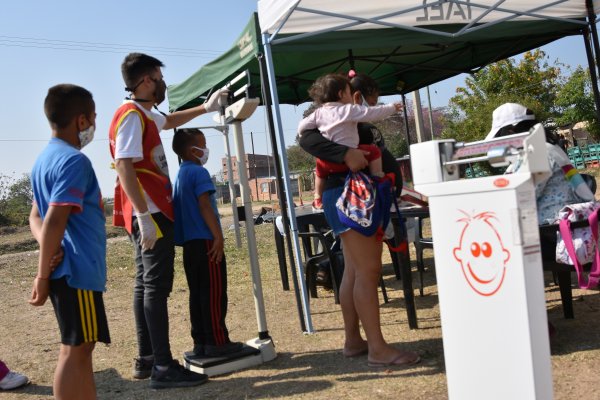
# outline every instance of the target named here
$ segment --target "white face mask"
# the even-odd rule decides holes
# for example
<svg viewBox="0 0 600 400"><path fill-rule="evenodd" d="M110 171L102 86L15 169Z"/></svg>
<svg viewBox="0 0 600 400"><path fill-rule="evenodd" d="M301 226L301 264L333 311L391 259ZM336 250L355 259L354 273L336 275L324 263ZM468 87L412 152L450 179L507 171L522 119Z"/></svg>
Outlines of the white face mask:
<svg viewBox="0 0 600 400"><path fill-rule="evenodd" d="M205 165L208 160L209 156L209 149L205 148L201 148L199 147L193 146L193 148L199 150L203 152L203 154L201 157L197 157L197 158L203 166L204 165Z"/></svg>
<svg viewBox="0 0 600 400"><path fill-rule="evenodd" d="M370 107L369 103L368 103L364 97L364 96L361 95L362 102L362 106L366 107Z"/></svg>
<svg viewBox="0 0 600 400"><path fill-rule="evenodd" d="M90 125L89 127L84 130L79 132L80 149L87 145L93 140L95 131L95 127L94 125Z"/></svg>

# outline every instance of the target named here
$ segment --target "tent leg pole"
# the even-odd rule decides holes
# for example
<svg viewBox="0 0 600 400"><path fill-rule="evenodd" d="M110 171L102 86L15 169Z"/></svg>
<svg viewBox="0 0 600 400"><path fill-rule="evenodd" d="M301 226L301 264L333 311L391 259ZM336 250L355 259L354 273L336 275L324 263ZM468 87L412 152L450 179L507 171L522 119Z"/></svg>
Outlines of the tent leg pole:
<svg viewBox="0 0 600 400"><path fill-rule="evenodd" d="M268 81L264 53L258 56L261 84L264 104L267 117L269 135L274 156L276 180L279 194L278 199L282 216L287 250L290 262L290 266L292 266L292 279L300 322L301 330L306 331L304 316L298 283L298 278L293 270L293 266L295 265L289 225L289 218L287 212L287 205L284 197L285 193L284 184L281 172L281 162L279 154L276 147L277 143L273 119L272 104L270 93L270 86Z"/></svg>
<svg viewBox="0 0 600 400"><path fill-rule="evenodd" d="M307 333L314 333L310 311L310 305L308 299L308 295L304 280L304 270L301 258L300 248L298 236L298 230L291 187L291 183L289 177L289 169L286 157L282 157L282 174L285 180L286 198L289 207L288 210L296 262L296 267L299 287L301 291L301 297L304 314ZM272 59L271 48L269 40L269 35L263 33L263 47L264 45L267 72L274 109L274 113L276 120L279 137L278 146L280 155L285 154L286 150L280 111L276 84L274 67Z"/></svg>
<svg viewBox="0 0 600 400"><path fill-rule="evenodd" d="M596 15L593 6L593 2L590 0L586 0L586 6L588 14L588 19L590 31L591 33L596 65L600 67L600 45L598 37L598 34L596 26Z"/></svg>
<svg viewBox="0 0 600 400"><path fill-rule="evenodd" d="M600 121L600 94L598 86L597 74L597 70L593 58L592 49L591 49L589 33L588 29L584 29L583 35L584 39L585 48L588 62L588 67L590 72L590 76L594 98L597 119Z"/></svg>

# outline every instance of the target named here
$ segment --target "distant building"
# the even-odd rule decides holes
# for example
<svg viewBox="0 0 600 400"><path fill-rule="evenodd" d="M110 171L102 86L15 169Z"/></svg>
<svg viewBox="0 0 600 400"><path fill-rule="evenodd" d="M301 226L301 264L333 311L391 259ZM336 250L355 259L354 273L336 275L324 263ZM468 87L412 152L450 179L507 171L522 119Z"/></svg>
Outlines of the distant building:
<svg viewBox="0 0 600 400"><path fill-rule="evenodd" d="M272 156L255 154L246 154L245 165L249 182L252 201L257 200L266 201L278 199L275 175L274 160ZM240 196L239 187L239 164L236 156L231 156L233 179L237 187L237 195ZM223 157L221 162L224 180L228 179L227 157ZM226 193L223 198L224 203L229 201L229 191L227 188Z"/></svg>
<svg viewBox="0 0 600 400"><path fill-rule="evenodd" d="M571 146L575 143L580 146L584 146L595 141L593 139L587 128L587 122L579 122L577 123L559 127L557 133L564 135L567 140Z"/></svg>

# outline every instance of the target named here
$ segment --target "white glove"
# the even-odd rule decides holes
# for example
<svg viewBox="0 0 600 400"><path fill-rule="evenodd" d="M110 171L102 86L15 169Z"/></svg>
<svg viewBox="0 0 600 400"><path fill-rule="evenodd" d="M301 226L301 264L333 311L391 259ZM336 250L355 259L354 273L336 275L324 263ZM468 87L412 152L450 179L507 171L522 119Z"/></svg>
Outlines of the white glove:
<svg viewBox="0 0 600 400"><path fill-rule="evenodd" d="M157 234L155 224L148 210L147 212L137 214L137 218L140 232L141 236L141 244L142 250L149 250L153 249L157 240Z"/></svg>
<svg viewBox="0 0 600 400"><path fill-rule="evenodd" d="M229 90L225 88L223 88L215 92L205 101L204 106L206 112L213 112L218 111L220 107L219 103L219 99L223 96L227 96L229 92Z"/></svg>

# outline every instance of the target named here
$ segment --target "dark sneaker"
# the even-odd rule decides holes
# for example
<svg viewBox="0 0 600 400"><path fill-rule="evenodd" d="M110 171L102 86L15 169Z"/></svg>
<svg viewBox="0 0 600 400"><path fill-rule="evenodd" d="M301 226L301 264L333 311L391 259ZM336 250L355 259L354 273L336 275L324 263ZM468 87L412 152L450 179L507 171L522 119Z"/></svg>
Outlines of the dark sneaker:
<svg viewBox="0 0 600 400"><path fill-rule="evenodd" d="M195 359L202 358L206 357L203 345L199 344L195 344L193 348L193 350L185 352L184 351L184 356L188 359Z"/></svg>
<svg viewBox="0 0 600 400"><path fill-rule="evenodd" d="M154 361L153 359L148 360L143 358L135 358L135 363L133 373L133 377L136 379L145 379L150 377L152 372Z"/></svg>
<svg viewBox="0 0 600 400"><path fill-rule="evenodd" d="M204 354L208 357L219 357L224 356L238 352L242 350L244 346L244 344L240 342L230 342L223 345L204 345Z"/></svg>
<svg viewBox="0 0 600 400"><path fill-rule="evenodd" d="M188 387L200 385L208 381L208 375L196 373L186 369L177 362L177 360L173 360L167 369L163 371L158 370L156 367L153 368L150 383L150 387L154 389L184 387Z"/></svg>

